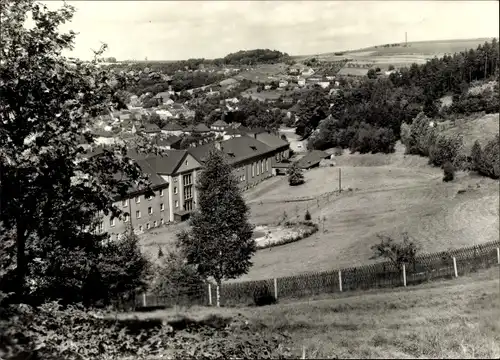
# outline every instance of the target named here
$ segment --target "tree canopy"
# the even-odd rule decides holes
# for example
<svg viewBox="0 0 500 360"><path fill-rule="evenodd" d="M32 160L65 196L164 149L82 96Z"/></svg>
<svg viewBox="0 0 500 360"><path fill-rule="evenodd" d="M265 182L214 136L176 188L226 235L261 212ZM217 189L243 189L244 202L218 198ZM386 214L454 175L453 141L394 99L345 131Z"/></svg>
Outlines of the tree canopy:
<svg viewBox="0 0 500 360"><path fill-rule="evenodd" d="M87 63L77 60L70 61L62 55L63 50L72 49L75 32L61 33L58 28L72 19L75 9L66 4L60 10L50 11L45 5L29 0L1 2L0 12L2 24L0 73L0 143L1 203L0 222L4 244L14 240L16 245L12 252L16 257L15 278L9 271L11 289L21 297L29 292L29 283L36 277L39 282L64 276L73 277L74 281L69 280L59 288L59 293L64 293L64 286L84 288L96 266L106 235L96 234L95 228L102 213L120 217L121 211L112 204L117 197L124 196L131 187L147 189L149 184L136 163L126 156L127 145L112 145L100 155L89 159L80 143L81 136L89 144L93 144L93 135L86 131L92 124L92 118L120 106L119 91L135 79L96 66L105 47L96 53L94 61ZM149 143L141 138L136 145L139 152L154 151ZM29 14L33 25L29 29L25 22Z"/></svg>
<svg viewBox="0 0 500 360"><path fill-rule="evenodd" d="M186 256L188 263L196 266L198 272L205 278L211 277L220 285L222 280L237 278L247 272L251 265L251 258L256 250L255 242L252 237L253 227L249 222L249 209L244 200L231 167L223 154L217 150L211 150L205 162L204 169L200 176L196 185L198 192L198 208L190 219L191 230L179 234L179 245Z"/></svg>

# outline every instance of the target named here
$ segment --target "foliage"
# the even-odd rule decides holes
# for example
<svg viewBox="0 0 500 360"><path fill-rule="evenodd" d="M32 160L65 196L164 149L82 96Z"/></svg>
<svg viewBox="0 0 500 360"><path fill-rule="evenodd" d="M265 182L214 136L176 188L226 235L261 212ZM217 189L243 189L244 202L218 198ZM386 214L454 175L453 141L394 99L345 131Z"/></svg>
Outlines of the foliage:
<svg viewBox="0 0 500 360"><path fill-rule="evenodd" d="M446 182L453 181L455 176L455 169L452 163L448 161L444 163L443 168L443 174L444 172L443 181Z"/></svg>
<svg viewBox="0 0 500 360"><path fill-rule="evenodd" d="M260 284L260 286L256 287L253 294L254 304L257 306L261 306L272 305L277 303L277 300L272 293L269 288L266 284Z"/></svg>
<svg viewBox="0 0 500 360"><path fill-rule="evenodd" d="M3 2L0 11L2 22L0 77L0 109L0 160L2 182L0 222L7 231L11 231L16 241L16 280L12 282L19 298L29 293L27 277L37 278L38 286L55 289L64 276L67 280L60 282L59 295L64 294L67 288L90 290L83 285L94 268L100 253L105 250L101 244L106 236L93 233L98 221L96 214L121 216L121 210L112 204L117 197L124 196L131 187L148 189L148 183L137 164L125 155L128 144L111 146L93 159L83 156L84 150L80 145L79 137L83 136L89 144L95 139L91 133L82 132L91 125L91 118L122 106L120 91L135 78L95 66L106 46L95 53L95 60L89 63L67 59L61 55L63 51L72 47L75 33L60 34L58 27L70 21L75 9L67 4L57 11L49 11L44 5L28 0ZM138 135L136 147L139 152L155 151L145 138ZM29 14L34 26L29 30L22 25ZM88 292L82 292L80 296L93 298ZM93 282L102 280L96 277Z"/></svg>
<svg viewBox="0 0 500 360"><path fill-rule="evenodd" d="M454 135L438 135L436 138L434 143L430 145L429 150L429 162L436 166L441 166L447 162L449 162L459 168L462 164L458 163L460 153L463 147L463 140L462 136Z"/></svg>
<svg viewBox="0 0 500 360"><path fill-rule="evenodd" d="M0 318L0 332L2 336L0 351L0 358L65 359L71 360L96 359L143 359L162 358L175 359L198 358L210 359L239 358L279 359L292 357L289 349L283 347L286 337L278 333L274 335L261 335L249 322L239 318L234 319L211 316L199 321L183 318L168 322L160 319L118 319L102 311L85 310L77 306L71 306L65 309L53 302L34 309L25 305L3 309Z"/></svg>
<svg viewBox="0 0 500 360"><path fill-rule="evenodd" d="M309 211L310 210L306 210L306 212L304 218L305 221L310 221L311 219L311 215Z"/></svg>
<svg viewBox="0 0 500 360"><path fill-rule="evenodd" d="M402 233L402 242L395 242L394 239L389 236L378 234L377 235L380 241L379 243L372 246L371 248L374 254L371 259L383 258L393 263L398 269L402 269L402 264L414 264L416 260L416 255L419 250L419 246L416 241L410 239L407 233Z"/></svg>
<svg viewBox="0 0 500 360"><path fill-rule="evenodd" d="M304 183L304 177L302 169L299 168L296 162L294 162L291 167L288 168L288 181L290 186L295 186L300 185Z"/></svg>
<svg viewBox="0 0 500 360"><path fill-rule="evenodd" d="M227 55L223 58L224 63L230 65L247 65L266 64L270 64L284 62L288 61L289 55L276 50L262 49L257 49L253 50L241 50L235 53L231 53Z"/></svg>
<svg viewBox="0 0 500 360"><path fill-rule="evenodd" d="M480 145L478 141L475 142L471 151L472 169L483 175L497 180L500 176L500 141L498 133L494 139L490 140L482 150Z"/></svg>
<svg viewBox="0 0 500 360"><path fill-rule="evenodd" d="M494 40L481 45L477 49L433 59L422 65L413 64L408 68L403 68L387 77L377 77L375 71L370 71L369 77L358 80L343 81L341 88L330 100L331 105L321 117L314 116L314 110L322 107L324 96L320 99L311 98L300 104L302 114L299 114L297 134L307 137L316 129L320 129L310 147L318 149L324 149L336 146L347 148L353 143L364 152L390 151L391 145L380 146L379 141L373 141L373 137L365 134L366 130L391 129L393 135L391 141L395 142L402 133L401 128L402 124L409 123L421 112L428 117L435 117L439 115L438 100L449 93L455 94L456 101L449 109L443 110L443 114L482 111L495 112L498 108L498 87L479 95L466 93L472 81L489 79L497 74L499 53L498 41ZM425 155L419 150L415 143L406 148L411 153L416 153L427 156L429 147L425 146ZM320 125L320 120L326 118L330 113L335 120L335 124ZM389 130L383 130L383 139L389 141ZM367 145L359 144L367 140ZM433 135L431 130L428 135ZM422 141L426 138L422 136Z"/></svg>
<svg viewBox="0 0 500 360"><path fill-rule="evenodd" d="M319 125L320 121L326 118L328 113L329 104L327 100L328 91L319 87L314 87L312 91L308 92L303 100L300 104L299 110L296 115L298 119L296 126L296 134L306 138L311 134L314 129Z"/></svg>
<svg viewBox="0 0 500 360"><path fill-rule="evenodd" d="M200 275L205 278L212 276L219 286L223 279L233 279L246 273L251 265L251 258L255 251L255 242L252 237L253 233L253 227L248 221L249 209L244 200L240 189L225 156L220 151L212 150L205 161L204 169L200 176L197 185L198 195L198 209L192 216L190 222L191 227L189 231L180 233L178 237L180 247L186 255L188 264L195 266Z"/></svg>
<svg viewBox="0 0 500 360"><path fill-rule="evenodd" d="M186 305L204 296L205 284L204 280L197 271L195 267L187 263L185 257L180 249L176 249L164 255L160 265L156 267L155 276L152 287L152 291L158 296L169 299L176 304L181 304Z"/></svg>

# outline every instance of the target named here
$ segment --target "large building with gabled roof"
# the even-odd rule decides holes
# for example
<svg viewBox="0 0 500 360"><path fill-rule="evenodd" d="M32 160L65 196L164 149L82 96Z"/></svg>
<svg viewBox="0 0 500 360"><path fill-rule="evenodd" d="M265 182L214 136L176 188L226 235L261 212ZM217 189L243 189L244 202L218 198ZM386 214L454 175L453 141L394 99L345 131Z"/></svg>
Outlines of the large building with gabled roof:
<svg viewBox="0 0 500 360"><path fill-rule="evenodd" d="M272 164L277 154L282 148L278 146L270 146L250 136L242 136L223 141L219 141L184 150L163 150L162 155L137 153L134 149L129 150L128 156L136 161L144 173L148 174L151 183L154 196L147 196L146 192L138 189L130 189L129 193L125 198L117 199L115 205L121 207L125 214L121 219L113 219L108 216L103 218L98 231L108 232L116 236L126 231L128 225L137 231L142 232L157 227L169 222L182 221L188 218L190 213L196 208L198 194L194 185L210 151L216 149L223 152L227 157L229 163L234 169L234 173L241 188L246 189L254 186L263 180L273 175ZM88 156L98 156L100 152L94 152Z"/></svg>

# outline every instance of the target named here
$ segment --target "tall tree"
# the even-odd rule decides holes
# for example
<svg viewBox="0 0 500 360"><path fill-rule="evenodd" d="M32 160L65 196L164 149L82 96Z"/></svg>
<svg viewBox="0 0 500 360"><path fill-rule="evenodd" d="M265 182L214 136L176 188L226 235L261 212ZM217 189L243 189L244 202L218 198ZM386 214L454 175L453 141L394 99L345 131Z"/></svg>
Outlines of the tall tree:
<svg viewBox="0 0 500 360"><path fill-rule="evenodd" d="M58 27L71 20L75 10L66 4L59 10L49 11L46 6L31 0L7 1L0 3L1 26L0 47L0 158L1 193L0 198L0 222L4 228L14 234L16 245L16 291L19 296L25 294L27 276L41 265L56 272L61 263L51 263L50 251L57 251L59 260L64 261L66 257L78 253L81 257L79 267L64 270L67 276L94 266L83 261L95 259L101 248L101 241L105 236L95 234L96 214L111 214L120 217L121 211L112 205L116 196L124 196L131 186L147 187L147 181L136 164L126 156L127 144L111 146L91 161L82 154L86 151L79 145L82 137L91 145L94 139L91 133L84 131L91 127L93 117L120 106L119 92L131 79L96 65L105 47L96 52L93 62L69 61L61 53L73 47L75 32L61 33ZM143 138L137 146L139 152L154 151ZM32 23L26 23L29 15Z"/></svg>
<svg viewBox="0 0 500 360"><path fill-rule="evenodd" d="M251 265L251 258L257 249L253 237L253 227L249 222L249 209L244 200L231 167L223 154L217 150L212 150L206 160L204 169L196 186L199 193L198 202L198 209L193 215L190 221L191 230L179 234L179 245L186 255L188 263L196 266L198 272L205 278L212 277L220 288L222 280L233 279L247 273Z"/></svg>

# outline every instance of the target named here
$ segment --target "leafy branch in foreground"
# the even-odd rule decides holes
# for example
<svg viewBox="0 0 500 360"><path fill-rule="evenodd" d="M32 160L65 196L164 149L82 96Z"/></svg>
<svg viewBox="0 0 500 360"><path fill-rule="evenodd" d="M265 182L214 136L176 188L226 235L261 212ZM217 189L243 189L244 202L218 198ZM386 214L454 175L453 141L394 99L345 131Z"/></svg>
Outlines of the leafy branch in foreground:
<svg viewBox="0 0 500 360"><path fill-rule="evenodd" d="M31 0L15 1L3 1L0 7L1 24L0 51L0 172L2 181L0 223L15 239L16 279L10 282L11 290L16 292L19 301L37 290L29 289L34 278L38 278L38 288L46 281L57 281L64 278L71 291L80 291L91 281L102 281L100 277L92 276L105 236L93 233L100 214L111 214L118 218L122 212L112 204L115 197L125 195L131 187L147 189L149 185L139 166L126 155L129 144L123 143L111 146L96 157L84 156L85 150L79 143L82 136L88 144L93 144L94 138L89 130L92 126L93 117L104 114L123 105L119 95L121 90L136 79L124 74L97 67L97 60L105 50L105 46L96 52L94 61L86 63L78 60L70 61L61 53L73 47L75 32L60 33L58 28L72 19L75 9L66 4L59 10L51 11L44 5ZM151 152L156 150L143 138L138 138L136 145L138 152ZM25 26L28 15L32 19L30 28ZM58 293L65 294L68 289L60 287Z"/></svg>

